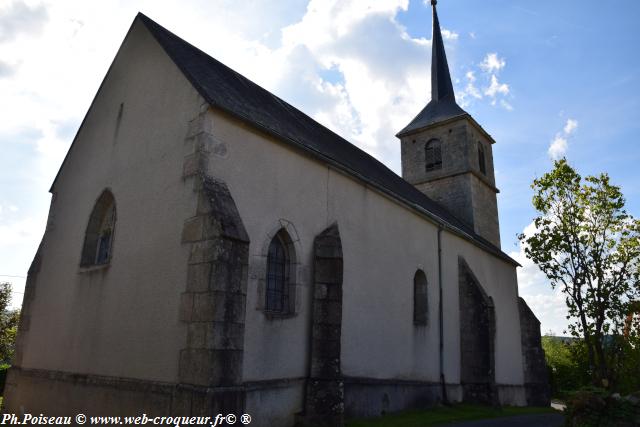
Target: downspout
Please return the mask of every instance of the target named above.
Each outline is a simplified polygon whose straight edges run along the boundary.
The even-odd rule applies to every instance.
[[[442,398],[443,404],[448,405],[449,403],[446,390],[446,383],[444,373],[444,349],[443,342],[444,338],[443,321],[443,290],[442,267],[442,255],[441,236],[443,228],[439,226],[437,235],[438,253],[438,275],[439,297],[439,361],[440,377]]]

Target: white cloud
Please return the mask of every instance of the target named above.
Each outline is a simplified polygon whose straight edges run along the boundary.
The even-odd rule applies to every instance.
[[[488,53],[485,57],[483,61],[478,66],[484,71],[488,73],[496,73],[503,69],[506,65],[506,61],[502,58],[498,57],[497,53]]]
[[[468,71],[465,75],[468,81],[472,83],[476,81],[475,73],[472,71]]]
[[[298,22],[283,29],[282,47],[278,50],[287,56],[296,49],[303,48],[308,54],[307,60],[316,64],[309,69],[308,79],[297,86],[299,72],[276,83],[276,88],[295,88],[296,93],[285,97],[316,119],[383,161],[395,170],[399,171],[399,154],[389,143],[389,137],[406,125],[407,120],[424,106],[425,98],[417,97],[415,93],[429,93],[429,83],[425,76],[428,65],[430,41],[413,38],[394,19],[397,12],[408,7],[407,1],[365,3],[356,1],[314,1],[310,3],[304,17]],[[300,92],[309,89],[309,98],[319,97],[329,102],[321,107],[308,98],[308,104],[296,102]],[[334,69],[340,73],[341,81],[337,83],[323,81],[322,69]],[[449,37],[456,38],[457,34],[449,32]],[[296,67],[300,67],[300,60],[295,60]]]
[[[506,109],[508,111],[513,111],[514,108],[510,103],[503,99],[500,100],[500,105]]]
[[[458,39],[459,38],[459,34],[457,33],[444,28],[442,28],[441,32],[444,40],[451,40],[453,41]]]
[[[569,146],[569,136],[573,134],[577,130],[578,126],[578,121],[574,119],[569,118],[566,123],[561,132],[556,133],[548,149],[548,154],[553,160],[557,160],[565,156],[568,150]]]
[[[492,98],[494,98],[499,94],[505,95],[509,94],[510,89],[508,84],[504,83],[499,83],[496,75],[492,75],[490,81],[490,85],[485,89],[484,94]]]
[[[20,219],[16,221],[0,224],[0,239],[5,247],[8,247],[20,244],[24,239],[34,242],[39,242],[43,228],[39,223],[39,219],[29,218]]]
[[[8,63],[4,61],[0,60],[0,78],[7,77],[11,76],[16,70],[16,66]]]
[[[18,0],[16,1],[10,1],[6,2],[0,6],[0,42],[10,41],[16,38],[22,34],[32,34],[41,30],[47,18],[47,11],[41,3],[30,7],[25,1]]]
[[[471,82],[469,82],[465,88],[465,92],[469,95],[477,99],[481,99],[482,98],[482,94],[478,88]]]
[[[568,142],[566,138],[561,135],[563,134],[557,134],[549,147],[548,151],[549,155],[552,159],[557,160],[561,158],[565,155],[568,148]]]
[[[558,289],[552,290],[549,285],[549,290],[544,292],[532,293],[524,291],[521,295],[541,322],[540,329],[542,334],[549,334],[557,336],[564,336],[569,335],[568,326],[571,322],[566,319],[567,311],[566,303],[564,294]]]
[[[477,65],[477,70],[468,70],[465,75],[467,81],[463,89],[458,91],[458,97],[462,108],[470,106],[474,101],[481,100],[487,97],[490,104],[494,106],[498,105],[508,111],[512,111],[514,108],[512,104],[505,99],[510,93],[510,88],[509,84],[498,81],[497,73],[506,66],[506,62],[503,58],[499,58],[497,53],[488,53],[480,64]],[[480,72],[481,85],[482,89],[481,91],[476,83],[478,79],[476,71]]]
[[[578,124],[577,120],[572,119],[568,119],[566,124],[563,130],[565,134],[569,135],[573,133],[577,128]]]
[[[11,220],[0,219],[0,242],[2,242],[2,256],[0,259],[0,281],[12,283],[14,292],[12,296],[11,307],[16,308],[20,307],[24,290],[26,272],[38,246],[44,229],[44,219],[34,216]],[[46,210],[42,216],[46,216]],[[12,210],[10,205],[9,210]]]

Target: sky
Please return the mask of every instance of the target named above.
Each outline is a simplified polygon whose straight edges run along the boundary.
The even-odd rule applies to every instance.
[[[424,0],[190,0],[172,1],[0,0],[0,280],[14,284],[13,307],[20,307],[25,276],[44,231],[50,200],[49,187],[109,66],[138,10],[224,63],[279,96],[400,173],[400,142],[393,136],[421,110],[430,98],[431,11]],[[518,269],[519,291],[540,319],[543,333],[563,334],[567,324],[564,300],[558,290],[553,290],[543,274],[525,256],[515,235],[532,230],[531,181],[551,169],[553,160],[564,156],[583,175],[607,172],[625,194],[629,213],[640,218],[640,151],[637,147],[640,123],[640,3],[636,0],[601,1],[585,0],[439,0],[438,9],[457,100],[497,141],[493,148],[503,250],[523,265]]]

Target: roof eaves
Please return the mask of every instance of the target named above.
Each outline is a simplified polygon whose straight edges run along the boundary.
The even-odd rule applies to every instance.
[[[464,112],[465,113],[460,114],[441,120],[434,122],[421,126],[412,127],[411,124],[406,127],[396,134],[396,137],[400,138],[414,134],[435,127],[445,124],[450,123],[464,117],[471,117],[468,113]]]

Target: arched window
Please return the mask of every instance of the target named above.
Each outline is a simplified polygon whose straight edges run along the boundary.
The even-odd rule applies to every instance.
[[[281,230],[272,239],[269,246],[267,258],[267,276],[265,310],[271,312],[287,314],[290,310],[290,280],[291,258],[285,233]]]
[[[486,167],[485,154],[484,147],[481,142],[478,142],[478,154],[479,168],[481,172],[482,173],[486,175]]]
[[[415,274],[414,279],[414,325],[427,325],[428,321],[428,306],[427,283],[426,275],[422,270],[418,270]]]
[[[98,199],[92,211],[86,231],[85,236],[81,259],[81,266],[85,267],[97,265],[109,264],[112,255],[116,218],[116,213],[115,200],[112,193],[108,190],[105,190]]]
[[[433,139],[427,143],[425,147],[425,151],[426,171],[430,171],[440,169],[442,168],[442,162],[441,141],[437,139]]]

